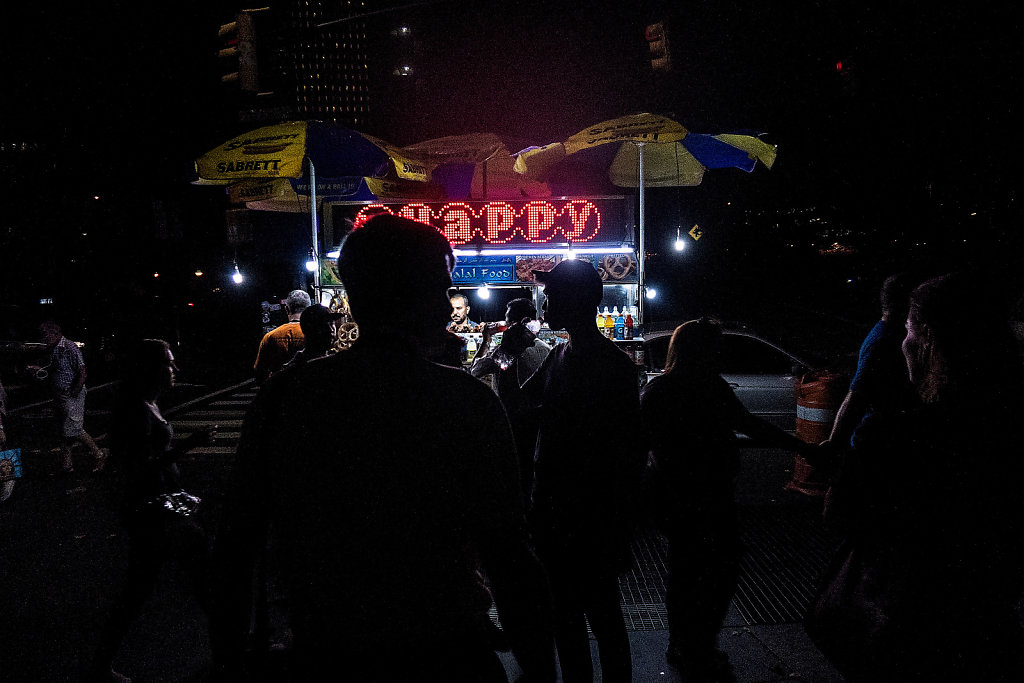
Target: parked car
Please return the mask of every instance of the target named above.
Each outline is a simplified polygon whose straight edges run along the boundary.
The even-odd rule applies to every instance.
[[[753,414],[789,431],[795,431],[797,406],[795,387],[804,376],[825,367],[822,361],[799,355],[740,326],[723,324],[723,334],[721,360],[722,376],[729,384],[745,407]],[[656,376],[663,371],[672,330],[645,333],[644,337],[645,357],[648,378]]]

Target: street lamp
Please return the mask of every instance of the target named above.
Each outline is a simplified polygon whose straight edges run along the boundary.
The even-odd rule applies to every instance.
[[[236,262],[234,265],[234,271],[231,277],[232,277],[233,282],[237,284],[241,284],[244,280],[243,276],[240,272]]]
[[[677,236],[674,245],[675,251],[683,251],[687,245],[681,236],[681,229],[677,226]]]

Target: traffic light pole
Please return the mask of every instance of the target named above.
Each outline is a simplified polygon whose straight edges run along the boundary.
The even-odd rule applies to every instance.
[[[309,168],[310,194],[311,210],[311,240],[313,260],[316,266],[313,272],[313,286],[316,299],[315,303],[320,303],[321,295],[321,264],[320,259],[319,236],[315,170],[314,165],[311,160],[307,157]]]
[[[645,197],[644,178],[645,174],[644,167],[644,142],[637,142],[638,156],[638,183],[639,197],[638,201],[639,211],[639,234],[638,245],[639,249],[638,260],[638,319],[637,323],[642,325],[646,323],[645,312],[646,286],[645,281],[645,259],[646,255],[645,238]]]

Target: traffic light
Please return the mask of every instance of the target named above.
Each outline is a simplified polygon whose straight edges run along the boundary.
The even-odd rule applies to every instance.
[[[645,37],[648,42],[650,54],[651,66],[654,71],[667,71],[671,70],[671,59],[668,36],[665,29],[663,22],[658,22],[645,27]]]
[[[228,86],[237,86],[240,90],[254,92],[258,91],[258,74],[255,50],[254,19],[251,12],[244,11],[235,15],[234,21],[220,25],[218,32],[219,49],[218,54],[221,65],[221,82]]]
[[[838,77],[842,91],[847,96],[854,95],[856,92],[857,81],[856,66],[853,59],[848,56],[835,61],[835,72]]]

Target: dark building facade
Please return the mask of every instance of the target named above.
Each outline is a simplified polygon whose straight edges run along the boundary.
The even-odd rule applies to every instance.
[[[244,9],[233,17],[226,17],[221,32],[223,90],[228,113],[240,123],[271,123],[284,120],[315,120],[328,121],[385,137],[397,123],[395,113],[402,110],[399,102],[409,90],[415,75],[415,29],[403,20],[403,11],[398,3],[346,0],[340,2],[277,0],[260,9]]]

